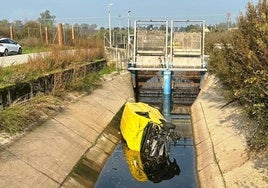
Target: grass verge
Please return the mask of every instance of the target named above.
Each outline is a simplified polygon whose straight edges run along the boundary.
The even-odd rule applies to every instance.
[[[15,103],[10,106],[6,109],[0,110],[0,133],[7,133],[13,135],[20,133],[30,128],[34,125],[38,125],[46,119],[51,117],[63,110],[63,105],[70,101],[66,95],[71,92],[79,92],[81,96],[81,94],[85,93],[89,93],[96,88],[101,85],[100,79],[102,75],[111,73],[116,69],[113,67],[106,67],[98,72],[94,73],[87,74],[84,78],[74,80],[69,86],[68,85],[62,93],[62,91],[47,95],[43,94],[40,94],[34,97],[30,100],[22,103]]]

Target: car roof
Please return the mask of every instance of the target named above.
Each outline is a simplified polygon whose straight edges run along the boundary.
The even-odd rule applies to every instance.
[[[9,39],[11,38],[6,38],[2,37],[4,38],[0,38],[0,40]]]

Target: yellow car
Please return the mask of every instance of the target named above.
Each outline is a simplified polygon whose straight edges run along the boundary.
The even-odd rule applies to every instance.
[[[175,143],[180,137],[172,130],[175,128],[174,125],[168,123],[159,110],[145,103],[140,102],[136,103],[128,102],[125,105],[121,120],[120,125],[121,132],[130,150],[146,153],[150,156],[168,156],[168,143],[171,138]]]

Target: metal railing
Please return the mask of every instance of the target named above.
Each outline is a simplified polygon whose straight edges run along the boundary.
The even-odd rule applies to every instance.
[[[172,20],[170,26],[168,20],[151,20],[147,21],[141,20],[136,20],[134,23],[134,38],[133,57],[129,67],[128,70],[137,70],[160,71],[168,69],[174,71],[197,71],[206,72],[207,70],[204,55],[205,22],[201,20]],[[196,24],[190,26],[195,28],[188,31],[189,28],[181,25],[186,24]]]

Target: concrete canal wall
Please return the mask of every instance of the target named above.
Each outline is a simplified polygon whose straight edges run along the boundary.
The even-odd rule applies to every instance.
[[[130,76],[128,72],[106,76],[101,87],[93,91],[90,95],[77,98],[75,103],[71,103],[64,108],[63,112],[52,118],[47,120],[45,123],[26,134],[6,147],[1,147],[0,154],[0,187],[87,187],[92,187],[95,182],[83,182],[69,176],[74,167],[83,155],[87,155],[87,161],[96,173],[100,172],[106,160],[112,152],[117,142],[116,137],[109,133],[104,131],[110,122],[128,99],[133,97],[133,90],[131,87]]]
[[[242,113],[241,107],[236,104],[232,104],[226,105],[227,102],[220,92],[218,80],[211,76],[207,76],[204,83],[202,90],[197,99],[194,103],[191,108],[192,121],[196,151],[197,167],[197,171],[200,183],[200,187],[208,188],[237,187],[267,187],[268,185],[267,179],[268,171],[267,155],[265,160],[265,156],[260,156],[254,157],[250,156],[246,146],[246,141],[242,127],[248,125],[248,121]]]
[[[106,130],[107,126],[127,100],[131,99],[134,95],[129,72],[124,72],[119,74],[106,76],[101,87],[93,91],[90,95],[81,97],[77,101],[66,106],[63,112],[48,120],[41,126],[26,134],[11,144],[6,147],[1,147],[0,154],[0,187],[93,187],[98,174],[101,170],[107,159],[113,151],[118,139],[116,135],[119,132],[113,134]],[[191,109],[192,120],[197,158],[197,169],[200,185],[200,187],[215,187],[219,188],[224,187],[267,187],[267,163],[263,163],[263,158],[253,158],[249,156],[246,146],[246,141],[239,126],[247,123],[240,110],[235,104],[225,106],[226,102],[219,92],[217,80],[212,77],[206,77],[202,90]],[[82,156],[86,157],[84,163],[91,167],[91,171],[84,175],[95,177],[91,180],[81,177],[70,176],[75,166]]]

